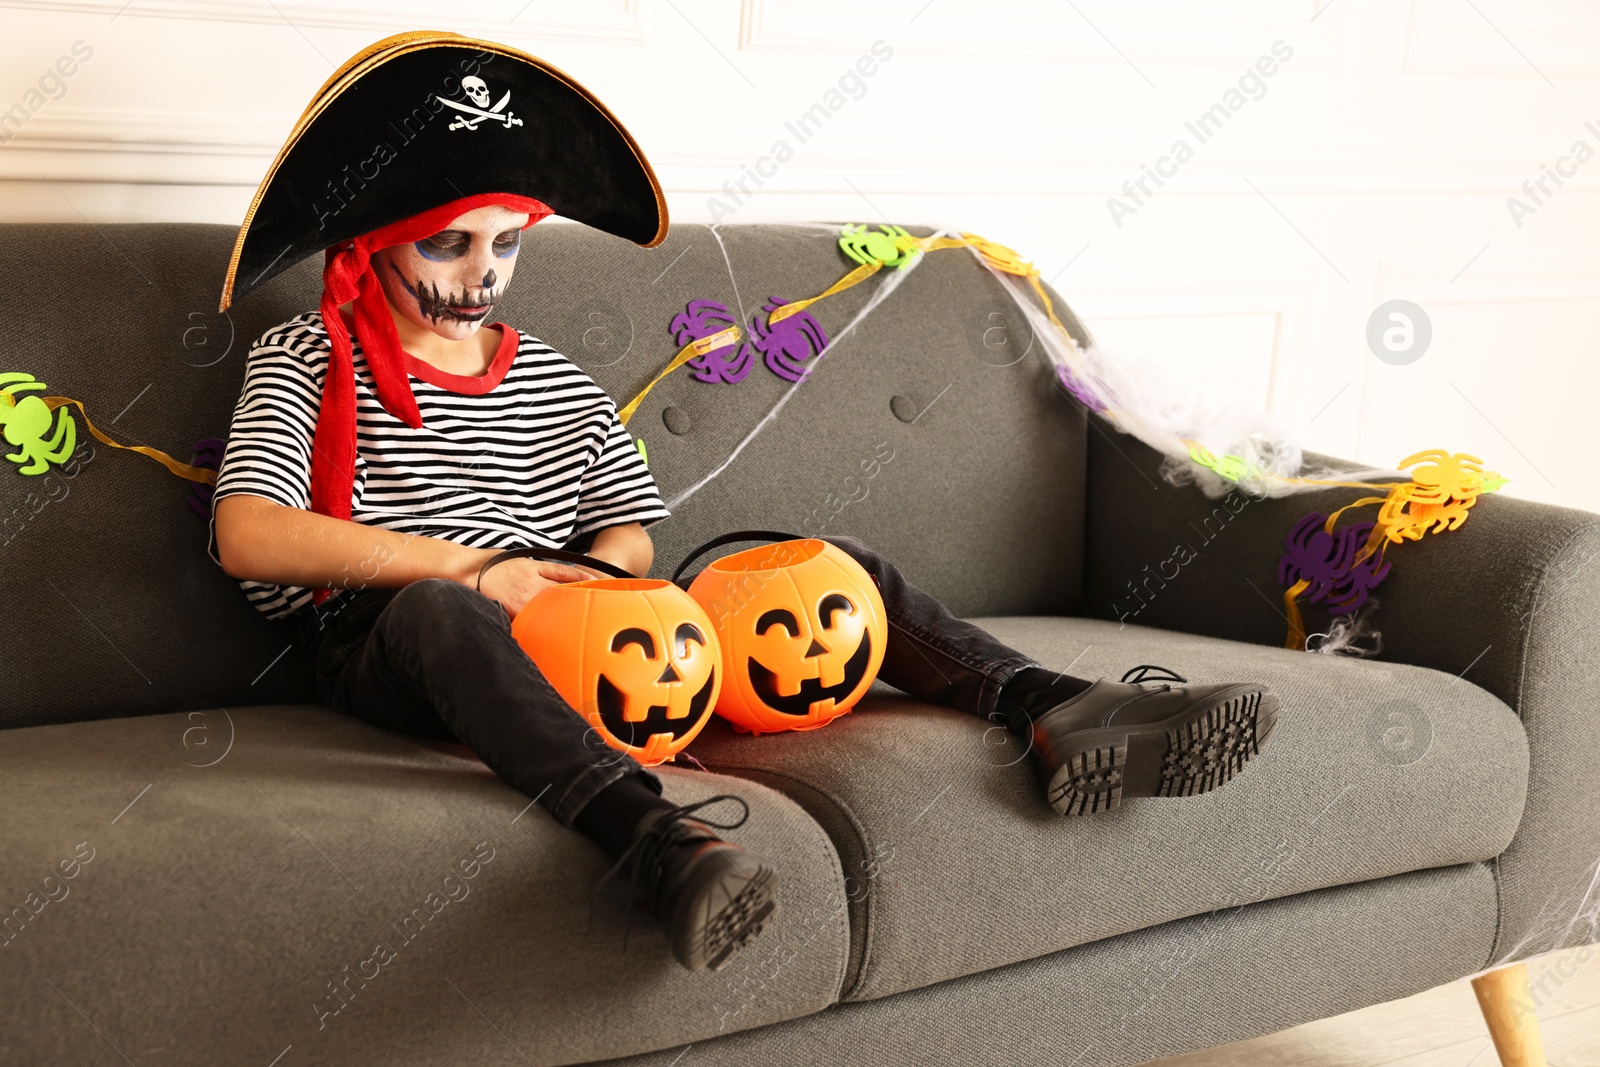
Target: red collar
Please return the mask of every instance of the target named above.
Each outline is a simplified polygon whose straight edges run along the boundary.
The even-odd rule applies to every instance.
[[[508,371],[516,355],[520,342],[520,334],[507,323],[492,323],[487,328],[499,327],[501,338],[490,365],[484,374],[479,376],[458,375],[444,371],[402,349],[401,354],[405,369],[409,375],[454,393],[465,395],[484,395],[495,389]],[[349,313],[341,309],[340,314],[349,328],[354,325]]]

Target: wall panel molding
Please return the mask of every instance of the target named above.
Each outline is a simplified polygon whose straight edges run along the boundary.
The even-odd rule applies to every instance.
[[[1260,391],[1254,398],[1276,413],[1296,384],[1288,359],[1301,346],[1305,309],[1316,297],[1319,283],[1310,279],[1286,284],[1283,278],[1266,269],[1237,274],[1235,281],[1219,282],[1214,268],[1198,266],[1191,268],[1142,271],[1124,278],[1102,274],[1070,284],[1070,304],[1092,331],[1120,320],[1143,323],[1162,320],[1265,319],[1272,321],[1270,345],[1261,351],[1230,354],[1228,361],[1236,371],[1250,366],[1258,373],[1240,375],[1236,380]],[[1226,374],[1208,379],[1203,394],[1215,397],[1231,392]],[[1196,353],[1179,347],[1165,356],[1187,362],[1196,358]]]
[[[252,24],[289,25],[298,28],[366,30],[381,35],[441,23],[441,5],[423,0],[385,0],[383,4],[282,2],[270,3],[258,0],[105,0],[0,0],[0,8],[119,18],[148,18]],[[455,32],[492,39],[541,38],[604,44],[644,45],[640,0],[583,0],[582,4],[556,0],[493,0],[487,3],[449,9],[447,22]],[[469,13],[475,5],[483,13],[476,17]]]
[[[1501,75],[1540,79],[1600,78],[1600,5],[1571,2],[1560,5],[1557,12],[1546,5],[1543,18],[1538,3],[1484,5],[1481,12],[1457,0],[1415,0],[1407,46],[1406,73],[1433,74]]]
[[[1135,0],[1119,5],[1102,0],[1071,5],[1054,0],[935,0],[921,9],[909,0],[740,0],[740,49],[839,54],[860,50],[866,43],[840,34],[835,27],[848,24],[877,26],[881,37],[908,54],[1125,64],[1161,63],[1238,65],[1241,46],[1265,50],[1277,38],[1295,40],[1304,36],[1317,5],[1313,0],[1219,0],[1198,11],[1197,5],[1169,0]]]

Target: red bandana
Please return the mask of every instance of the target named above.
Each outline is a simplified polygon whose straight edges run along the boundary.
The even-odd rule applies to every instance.
[[[384,409],[414,429],[423,425],[402,358],[402,349],[392,313],[369,262],[373,251],[422,239],[443,230],[460,215],[483,206],[498,205],[529,214],[527,227],[554,213],[552,209],[537,199],[506,193],[487,193],[460,198],[369,232],[340,247],[327,248],[320,311],[329,337],[331,354],[313,442],[311,511],[350,520],[357,441],[355,413],[355,378],[351,340],[338,307],[351,300],[356,331],[374,380],[377,396]],[[321,605],[334,590],[321,588],[314,593],[313,604]]]

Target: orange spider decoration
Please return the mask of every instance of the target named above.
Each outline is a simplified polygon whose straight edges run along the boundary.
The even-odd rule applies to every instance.
[[[1449,454],[1439,448],[1418,453],[1401,461],[1402,469],[1432,458],[1437,461],[1420,467],[1411,475],[1414,486],[1411,497],[1418,504],[1439,506],[1452,501],[1474,500],[1482,490],[1484,475],[1479,458],[1465,453]]]
[[[1477,494],[1461,499],[1451,499],[1439,504],[1422,503],[1417,498],[1417,485],[1398,486],[1382,503],[1377,519],[1376,534],[1398,544],[1402,540],[1419,540],[1428,533],[1457,529],[1464,523],[1469,508],[1476,503]]]
[[[1417,468],[1410,483],[1396,486],[1383,501],[1371,539],[1372,546],[1383,539],[1396,543],[1405,540],[1419,541],[1426,534],[1458,529],[1464,522],[1470,509],[1482,494],[1496,490],[1506,480],[1494,472],[1484,472],[1477,457],[1463,453],[1452,454],[1435,449],[1415,454],[1401,461],[1401,469],[1432,459],[1436,461]]]

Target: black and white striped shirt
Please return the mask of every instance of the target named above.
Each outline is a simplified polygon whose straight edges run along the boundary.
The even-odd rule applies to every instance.
[[[646,527],[670,515],[647,467],[617,415],[616,403],[585,371],[537,339],[508,328],[485,376],[453,376],[404,352],[402,356],[424,425],[414,430],[382,407],[358,339],[352,335],[358,448],[351,511],[351,520],[406,533],[439,537],[477,548],[558,547],[589,531],[637,521]],[[243,387],[233,417],[212,503],[236,492],[257,495],[286,506],[310,510],[311,447],[330,358],[329,343],[320,313],[312,312],[267,331],[249,350]],[[243,580],[239,584],[255,607],[273,619],[287,618],[311,603],[312,588]],[[213,513],[208,553],[218,566]]]

